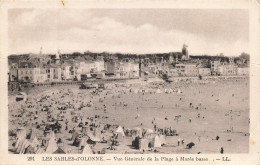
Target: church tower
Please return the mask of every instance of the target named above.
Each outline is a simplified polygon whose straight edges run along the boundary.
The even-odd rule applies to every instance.
[[[185,58],[187,61],[189,59],[188,46],[188,45],[184,43],[183,46],[182,50],[182,54]]]
[[[59,64],[60,62],[60,50],[58,50],[55,56],[55,64]]]

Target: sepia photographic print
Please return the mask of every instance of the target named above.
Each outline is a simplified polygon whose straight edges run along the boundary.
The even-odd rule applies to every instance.
[[[8,134],[8,155],[17,154],[140,154],[250,154],[250,125],[251,121],[250,112],[250,81],[252,57],[250,49],[250,10],[237,8],[229,9],[157,8],[9,8],[7,11],[8,23],[6,27],[8,31],[7,81],[8,119],[6,119]],[[199,161],[205,161],[205,157]]]
[[[10,56],[8,56],[9,76],[8,90],[9,94],[9,152],[18,154],[37,153],[122,153],[247,153],[249,148],[249,69],[250,57],[248,53],[249,21],[248,11],[244,10],[151,9],[101,9],[67,10],[9,9],[9,40]]]

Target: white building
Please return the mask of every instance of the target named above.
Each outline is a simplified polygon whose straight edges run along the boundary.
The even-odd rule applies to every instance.
[[[233,65],[219,65],[217,71],[220,75],[224,76],[228,76],[237,75],[237,66]]]
[[[121,63],[123,62],[119,63],[119,64],[116,69],[116,78],[138,78],[139,76],[139,65],[134,63]]]
[[[243,68],[237,68],[237,75],[243,75],[248,76],[249,74],[249,67],[245,67]]]
[[[176,64],[176,66],[175,66],[179,75],[184,76],[198,76],[198,67],[197,69],[196,64]]]
[[[198,68],[199,70],[198,69],[199,75],[204,76],[210,76],[211,74],[210,68]]]
[[[217,72],[218,70],[218,66],[220,66],[220,61],[211,61],[211,71],[213,72]]]

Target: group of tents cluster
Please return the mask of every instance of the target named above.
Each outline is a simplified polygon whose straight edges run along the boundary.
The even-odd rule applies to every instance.
[[[37,136],[36,129],[31,129],[29,134],[27,134],[27,130],[23,127],[19,127],[21,128],[18,128],[15,134],[15,141],[13,144],[13,151],[17,154],[66,154],[66,151],[60,147],[64,145],[59,145],[60,141],[56,139],[54,131],[44,131],[44,137],[42,137],[40,141]],[[82,126],[82,131],[76,131],[72,133],[72,136],[70,140],[72,141],[72,145],[78,147],[78,152],[79,150],[81,154],[92,154],[94,153],[92,149],[94,143],[103,141],[101,130],[97,128],[92,131],[90,131],[90,127],[86,126]],[[125,134],[122,127],[118,126],[114,131],[114,132],[117,136],[117,140],[121,141],[125,135]]]
[[[164,145],[166,145],[166,136],[164,135],[155,133],[152,129],[146,128],[141,128],[137,127],[131,130],[129,135],[131,135],[133,139],[132,143],[132,147],[136,149],[138,149],[142,151],[147,150],[149,150],[149,148],[160,148]]]
[[[13,144],[13,151],[17,154],[66,154],[66,152],[55,138],[55,133],[52,131],[45,131],[44,133],[44,137],[42,137],[40,141],[38,138],[35,129],[31,129],[29,134],[26,133],[26,129],[22,127],[17,129],[15,138],[15,142]],[[92,154],[93,152],[88,144],[86,144],[82,150],[82,154],[87,154],[85,153]]]
[[[46,133],[44,138],[42,140],[42,145],[40,142],[37,137],[35,129],[31,129],[30,133],[27,136],[26,129],[22,127],[20,128],[18,128],[16,134],[16,139],[14,145],[13,151],[17,154],[36,154],[45,153],[49,154],[54,152],[59,149],[58,148],[57,144],[56,144],[54,132],[50,132]],[[43,148],[42,146],[43,144]]]
[[[58,145],[62,142],[56,139],[54,131],[44,131],[44,136],[39,141],[35,128],[31,129],[29,135],[24,127],[22,127],[18,129],[17,128],[13,150],[17,154],[66,154],[67,151],[63,149],[62,145]],[[149,148],[160,148],[166,144],[166,139],[165,135],[155,133],[152,129],[144,129],[137,127],[132,129],[128,129],[124,130],[121,126],[113,126],[112,131],[115,136],[111,136],[110,140],[105,142],[112,145],[112,138],[119,143],[123,141],[123,140],[126,135],[132,137],[132,148],[141,150],[139,151],[149,150]],[[77,147],[81,154],[93,154],[92,146],[93,148],[97,142],[104,142],[104,139],[102,136],[102,132],[98,127],[91,132],[88,126],[83,126],[81,131],[77,131],[73,132],[71,137],[72,145]]]

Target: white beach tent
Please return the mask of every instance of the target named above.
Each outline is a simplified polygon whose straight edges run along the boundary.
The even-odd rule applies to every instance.
[[[88,143],[86,141],[88,140],[84,137],[83,136],[80,140],[78,147],[81,148],[81,147],[86,145]]]
[[[29,139],[30,144],[32,147],[36,147],[40,145],[40,143],[35,135],[33,138]]]
[[[48,144],[45,150],[46,152],[46,154],[51,154],[55,152],[58,148],[58,146],[54,138],[53,137],[49,139]]]
[[[87,144],[86,144],[83,149],[82,152],[82,154],[93,154],[93,152],[89,145]]]
[[[157,134],[153,140],[152,147],[157,148],[161,148],[161,141],[158,135]]]
[[[156,91],[157,94],[158,92],[158,94],[163,92],[158,88]]]
[[[150,137],[153,133],[154,135],[154,131],[152,129],[148,128],[143,131],[145,132],[144,135],[146,137]]]
[[[101,139],[95,136],[90,132],[88,132],[87,135],[92,141],[99,142],[101,141]]]
[[[101,131],[99,128],[96,128],[94,131],[93,135],[94,135],[96,139],[100,139],[97,141],[101,141],[102,138]]]
[[[166,144],[166,136],[164,135],[160,135],[159,138],[161,142],[161,144]]]
[[[18,127],[16,134],[18,135],[15,137],[20,138],[26,138],[26,129],[24,127],[20,127],[19,129]]]
[[[117,134],[122,134],[120,135],[125,136],[125,134],[122,127],[120,126],[119,126],[116,131]]]
[[[142,150],[140,151],[144,150],[148,150],[149,149],[148,146],[148,140],[147,139],[143,139],[143,138],[139,140],[139,147],[138,145],[139,150]]]
[[[43,148],[39,147],[38,147],[35,152],[37,154],[43,154],[44,152]]]
[[[16,150],[16,153],[19,154],[23,154],[24,153],[26,148],[30,145],[29,141],[27,139],[23,139],[22,142],[21,140]]]
[[[140,137],[142,137],[142,129],[138,127],[136,127],[132,129],[133,134],[132,132],[132,138],[134,139],[139,136]]]
[[[75,131],[72,136],[71,138],[71,142],[72,140],[74,143],[74,141],[79,135],[79,133]]]

